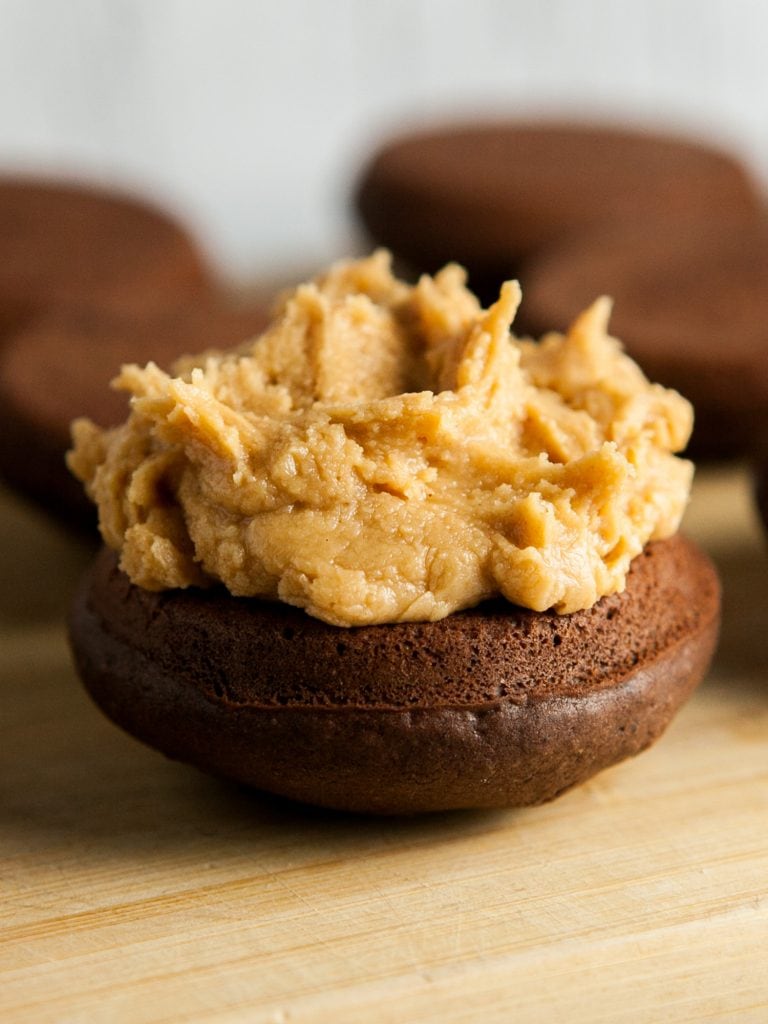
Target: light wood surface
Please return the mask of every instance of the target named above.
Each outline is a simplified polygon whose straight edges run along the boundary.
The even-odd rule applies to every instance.
[[[717,558],[727,594],[722,643],[711,675],[655,748],[545,807],[515,812],[441,815],[410,820],[370,820],[298,807],[221,783],[165,759],[120,733],[89,704],[70,666],[62,620],[68,596],[89,550],[7,492],[0,493],[2,693],[0,1021],[36,1024],[89,1022],[253,1022],[696,1021],[768,1021],[768,554],[753,513],[747,474],[737,469],[700,473],[686,526]]]

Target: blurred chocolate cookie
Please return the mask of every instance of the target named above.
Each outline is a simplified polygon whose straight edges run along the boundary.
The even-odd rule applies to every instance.
[[[0,336],[42,311],[57,307],[97,306],[132,312],[160,308],[208,288],[208,273],[197,247],[186,231],[169,216],[140,199],[109,190],[66,183],[22,178],[0,179]]]
[[[536,121],[501,121],[468,125],[448,125],[404,135],[382,145],[360,177],[356,195],[356,206],[370,235],[420,272],[431,271],[452,259],[468,267],[472,284],[492,293],[500,281],[519,274],[528,260],[545,246],[598,225],[651,220],[662,235],[706,223],[743,224],[752,220],[763,202],[744,167],[734,157],[702,143],[656,132],[598,125]]]
[[[765,377],[768,370],[768,226],[762,222],[725,232],[722,228],[661,234],[654,229],[595,233],[559,246],[530,264],[522,282],[526,328],[535,336],[568,325],[587,302],[604,293],[615,300],[610,328],[651,379],[676,389],[693,403],[696,416],[691,450],[700,457],[734,457],[752,452],[765,403]]]
[[[267,311],[263,305],[240,305],[221,299],[211,299],[140,317],[101,311],[64,311],[36,320],[6,340],[0,351],[0,472],[7,480],[57,513],[87,526],[96,522],[93,507],[65,465],[64,456],[70,445],[70,422],[78,416],[87,416],[102,427],[120,423],[128,413],[127,396],[108,387],[123,363],[154,361],[166,369],[178,356],[212,347],[230,348],[258,334],[266,325]]]

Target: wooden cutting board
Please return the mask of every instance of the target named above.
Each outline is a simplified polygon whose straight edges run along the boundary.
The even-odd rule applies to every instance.
[[[516,812],[450,814],[410,820],[370,820],[293,806],[213,780],[155,754],[119,732],[88,703],[70,667],[63,623],[68,594],[90,551],[15,498],[0,494],[1,777],[2,917],[0,928],[0,1021],[38,1023],[272,1022],[679,1021],[768,1021],[768,555],[752,509],[749,480],[743,469],[700,472],[686,527],[714,554],[723,574],[726,598],[722,643],[711,675],[656,747],[548,806]]]

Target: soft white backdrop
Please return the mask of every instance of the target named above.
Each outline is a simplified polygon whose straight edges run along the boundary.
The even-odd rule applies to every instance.
[[[366,152],[392,128],[432,117],[479,111],[516,113],[546,111],[597,114],[688,129],[724,141],[748,159],[759,174],[768,178],[768,2],[759,0],[336,0],[0,0],[0,171],[18,168],[72,173],[146,190],[188,218],[225,271],[243,278],[280,274],[291,266],[311,267],[352,247],[355,239],[348,194]]]

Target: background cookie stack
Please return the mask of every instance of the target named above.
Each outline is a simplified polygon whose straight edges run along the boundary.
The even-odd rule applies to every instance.
[[[768,348],[768,230],[763,191],[735,155],[689,138],[612,124],[507,120],[440,125],[384,141],[358,175],[353,201],[371,242],[390,247],[407,273],[431,272],[452,259],[467,266],[471,285],[490,302],[504,279],[519,277],[524,293],[516,331],[538,337],[550,330],[562,330],[600,293],[615,299],[612,329],[651,378],[681,391],[697,409],[691,454],[698,459],[751,457],[764,465]],[[106,425],[124,416],[125,401],[106,387],[122,362],[153,359],[166,365],[184,351],[236,344],[257,332],[265,320],[265,303],[238,303],[217,283],[197,243],[173,216],[134,196],[62,182],[13,178],[0,184],[0,474],[71,521],[93,523],[92,513],[63,464],[71,419],[84,414]]]
[[[371,238],[389,247],[415,271],[430,270],[451,259],[463,263],[487,300],[494,296],[502,280],[519,276],[524,292],[517,329],[537,337],[550,330],[562,330],[600,293],[615,299],[612,329],[651,378],[681,391],[696,407],[696,425],[690,451],[699,458],[753,455],[765,404],[768,350],[768,232],[763,194],[736,156],[688,138],[614,126],[555,122],[502,121],[471,125],[442,125],[385,142],[360,176],[355,203]]]
[[[64,463],[71,419],[85,414],[104,426],[118,422],[126,415],[127,401],[107,386],[123,362],[154,360],[165,366],[185,352],[235,345],[257,332],[265,317],[262,306],[238,302],[216,283],[207,262],[189,231],[168,213],[135,196],[63,182],[16,178],[0,180],[0,472],[7,480],[71,522],[92,526],[95,514],[80,485],[73,480]]]

